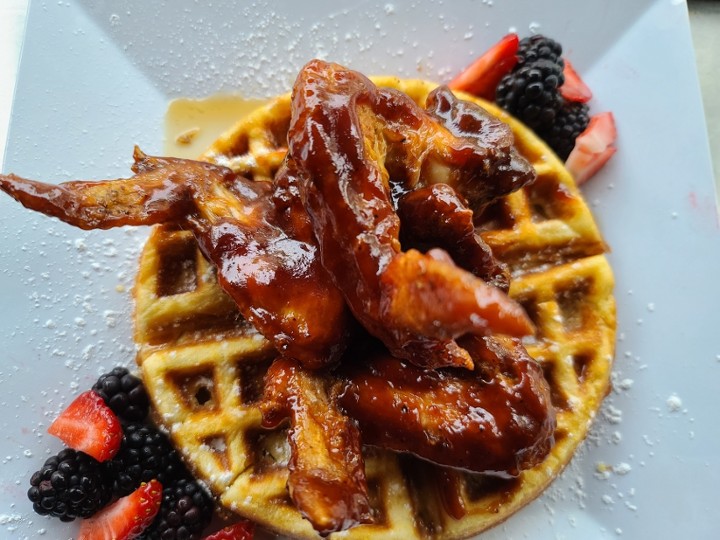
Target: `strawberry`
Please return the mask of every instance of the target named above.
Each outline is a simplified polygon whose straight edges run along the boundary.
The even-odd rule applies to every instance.
[[[518,60],[516,54],[518,50],[519,40],[516,34],[512,33],[505,36],[451,81],[448,86],[453,90],[464,91],[489,100],[493,100],[495,96],[495,90],[502,77],[514,67]]]
[[[98,394],[93,391],[86,391],[78,396],[56,419],[48,428],[48,433],[59,438],[68,446],[76,450],[84,452],[101,462],[112,458],[119,449],[122,438],[122,427],[117,417]]]
[[[574,147],[566,161],[566,166],[578,184],[582,184],[597,172],[617,150],[614,144],[617,137],[617,133],[613,114],[609,111],[592,116],[588,126],[577,138]]]
[[[564,79],[564,83],[559,89],[562,96],[569,101],[585,103],[589,101],[592,97],[592,93],[590,89],[581,79],[570,62],[566,59],[564,59],[564,67],[563,71]]]
[[[224,528],[221,530],[204,538],[204,540],[251,540],[254,535],[254,523],[245,520]]]
[[[152,480],[148,483],[144,483],[130,495],[119,499],[114,503],[108,506],[92,517],[82,522],[77,540],[131,540],[136,538],[151,524],[158,512],[162,501],[162,485],[156,480]]]

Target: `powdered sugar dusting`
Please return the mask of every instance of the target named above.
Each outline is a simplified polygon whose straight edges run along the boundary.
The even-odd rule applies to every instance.
[[[20,522],[22,520],[22,516],[18,514],[0,514],[0,525],[4,525],[16,523]],[[8,530],[12,530],[9,527]]]
[[[670,395],[666,401],[667,407],[670,412],[677,412],[682,410],[682,401],[680,397],[675,394]]]

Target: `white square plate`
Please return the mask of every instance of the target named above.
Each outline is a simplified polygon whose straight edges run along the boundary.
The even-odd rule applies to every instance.
[[[717,425],[720,396],[719,289],[715,277],[720,269],[720,230],[685,3],[672,0],[557,2],[471,0],[249,2],[144,1],[32,0],[5,158],[5,170],[52,181],[126,176],[134,143],[151,153],[161,153],[163,116],[170,98],[238,91],[249,98],[287,91],[298,68],[315,55],[370,73],[418,76],[444,81],[512,28],[527,36],[534,30],[556,38],[594,92],[593,111],[613,110],[619,127],[618,154],[584,189],[612,251],[610,258],[616,272],[619,326],[614,387],[588,441],[566,472],[540,499],[483,538],[716,538],[720,520],[716,505],[720,473],[720,430]],[[3,350],[0,360],[0,442],[3,470],[0,486],[0,535],[4,538],[68,538],[77,527],[34,515],[25,494],[31,473],[61,444],[44,433],[51,420],[76,393],[89,387],[101,371],[134,361],[130,319],[132,279],[145,230],[124,230],[85,233],[26,211],[3,195],[0,199],[0,322]],[[615,469],[604,477],[596,472],[600,463]]]

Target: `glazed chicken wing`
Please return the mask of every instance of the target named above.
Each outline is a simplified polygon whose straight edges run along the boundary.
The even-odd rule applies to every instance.
[[[514,145],[514,137],[509,126],[474,103],[458,99],[447,87],[439,87],[428,95],[426,106],[427,113],[446,129],[452,136],[451,141],[445,141],[430,157],[430,161],[426,166],[427,174],[421,174],[420,184],[447,183],[467,201],[470,208],[477,213],[490,203],[521,188],[535,180],[535,171],[526,159],[520,155]]]
[[[360,440],[360,434],[354,422],[342,414],[327,393],[328,378],[306,370],[296,362],[280,358],[272,364],[265,377],[266,385],[261,407],[264,427],[275,427],[288,417],[291,421],[288,435],[291,451],[289,465],[288,490],[291,498],[299,510],[322,535],[344,530],[359,523],[372,522]]]
[[[446,250],[456,264],[492,285],[506,292],[509,288],[510,278],[508,271],[493,255],[491,249],[476,232],[473,222],[473,213],[455,190],[447,184],[440,183],[416,189],[401,197],[398,203],[398,213],[401,223],[400,237],[404,246],[408,245],[421,245],[431,247],[441,247]]]
[[[284,354],[297,359],[310,368],[316,368],[337,361],[343,352],[349,330],[350,318],[343,299],[320,263],[317,249],[302,206],[293,202],[293,196],[285,184],[277,188],[276,196],[286,201],[279,211],[273,201],[273,185],[266,182],[253,182],[235,174],[230,169],[197,161],[147,156],[136,149],[133,169],[137,174],[129,179],[95,182],[70,182],[54,185],[31,181],[12,175],[0,177],[0,187],[27,207],[58,218],[82,229],[108,228],[124,225],[148,225],[170,221],[190,225],[206,257],[217,267],[219,283],[238,305],[244,316]]]
[[[347,372],[345,384],[338,397],[338,402],[347,414],[358,421],[365,444],[411,453],[438,464],[479,472],[505,473],[514,476],[542,461],[552,447],[555,416],[550,399],[550,390],[539,365],[530,357],[518,340],[502,337],[471,337],[462,344],[472,353],[476,365],[474,371],[451,369],[432,371],[424,370],[380,352],[367,361],[358,362]]]

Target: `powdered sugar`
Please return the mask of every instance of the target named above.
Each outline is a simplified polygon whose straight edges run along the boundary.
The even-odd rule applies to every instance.
[[[682,399],[674,393],[667,398],[666,403],[668,410],[672,413],[678,412],[682,410]]]

